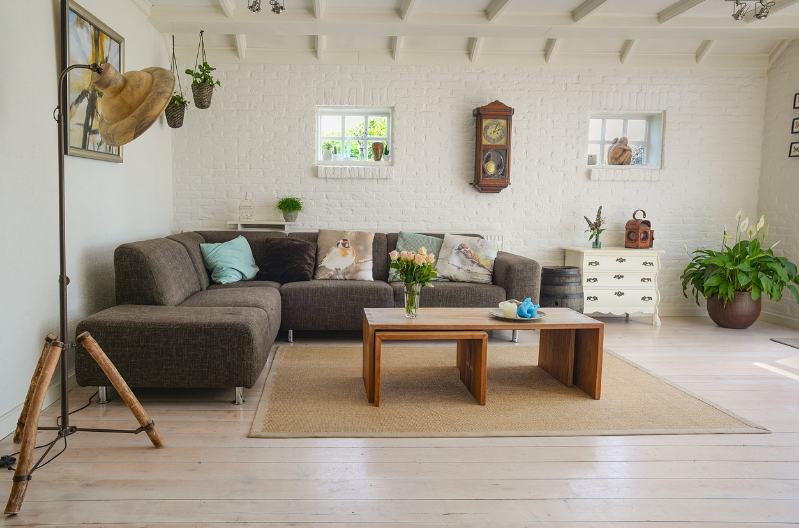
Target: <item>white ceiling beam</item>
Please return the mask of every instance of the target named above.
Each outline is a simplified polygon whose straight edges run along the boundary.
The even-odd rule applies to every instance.
[[[475,62],[476,59],[480,51],[480,48],[482,44],[482,37],[474,37],[470,39],[469,54],[469,58],[470,62]]]
[[[790,39],[785,39],[780,41],[779,41],[769,55],[769,63],[770,65],[774,64],[779,57],[790,44],[791,44],[792,40]]]
[[[620,61],[623,65],[630,56],[636,47],[639,41],[630,39],[625,41],[620,52]]]
[[[486,18],[490,21],[494,20],[497,17],[509,6],[512,0],[493,0],[486,11]]]
[[[232,0],[218,0],[220,6],[225,14],[227,18],[234,18],[236,9],[235,2]]]
[[[131,0],[148,18],[150,16],[152,7],[152,3],[148,0]]]
[[[410,17],[414,10],[419,0],[403,0],[400,9],[400,15],[402,20],[406,20]]]
[[[315,40],[315,49],[318,61],[322,61],[323,60],[326,47],[326,35],[316,35]]]
[[[245,58],[246,50],[247,49],[246,38],[244,34],[236,34],[235,37],[237,53],[239,58],[242,62]]]
[[[574,22],[578,22],[593,12],[602,5],[608,1],[606,0],[587,0],[571,12],[571,15]]]
[[[557,48],[558,44],[558,39],[550,38],[552,39],[548,39],[545,47],[544,54],[545,62],[550,63],[553,58]]]
[[[324,9],[324,3],[323,5],[324,0],[313,0],[313,2],[314,16],[317,20],[322,18]]]
[[[707,0],[682,0],[668,7],[657,14],[658,22],[662,24],[682,14],[706,1]]]
[[[399,61],[402,49],[403,43],[403,36],[394,36],[392,39],[392,54],[394,62]]]
[[[713,40],[705,40],[699,47],[696,53],[696,64],[698,65],[702,63],[709,55],[715,45],[716,45],[717,41]]]

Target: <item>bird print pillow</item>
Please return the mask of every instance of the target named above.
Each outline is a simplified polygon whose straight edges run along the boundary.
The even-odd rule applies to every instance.
[[[372,247],[375,233],[354,231],[319,230],[317,241],[317,258],[314,279],[328,279],[373,281]]]
[[[439,276],[453,281],[491,284],[492,280],[494,263],[499,249],[497,241],[491,241],[475,237],[446,234],[438,257],[437,266]]]

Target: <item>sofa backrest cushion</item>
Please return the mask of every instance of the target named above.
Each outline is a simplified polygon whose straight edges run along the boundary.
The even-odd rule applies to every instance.
[[[387,282],[389,266],[388,251],[386,247],[386,235],[383,233],[375,233],[372,250],[373,263],[372,272],[373,280]],[[289,237],[307,241],[317,244],[318,232],[295,232],[289,233]]]
[[[207,289],[210,284],[209,272],[204,264],[200,248],[200,244],[207,242],[199,233],[193,232],[186,232],[175,235],[168,236],[169,239],[177,241],[186,249],[193,264],[200,284],[201,290]]]
[[[198,231],[194,233],[203,237],[203,243],[223,243],[234,239],[241,235],[249,242],[256,264],[260,269],[264,268],[265,262],[258,257],[264,255],[267,241],[275,239],[285,239],[287,235],[283,232],[261,231],[235,231],[227,230],[223,231]],[[210,278],[210,272],[205,270],[206,276]],[[255,280],[261,280],[257,275]]]
[[[315,243],[295,238],[271,238],[264,242],[262,251],[254,254],[260,269],[256,277],[257,280],[270,281],[285,284],[293,282],[310,281],[314,276],[317,248]]]
[[[176,306],[201,289],[200,282],[189,254],[181,243],[167,238],[162,238],[124,244],[115,249],[114,258],[116,294],[117,304],[128,304]]]

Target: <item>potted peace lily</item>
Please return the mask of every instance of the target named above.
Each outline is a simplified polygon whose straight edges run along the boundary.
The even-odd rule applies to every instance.
[[[210,108],[214,85],[221,86],[220,82],[214,78],[211,72],[217,69],[210,66],[206,61],[196,66],[196,70],[186,69],[185,73],[192,76],[192,90],[195,106],[200,109],[205,109]]]
[[[407,318],[416,318],[418,314],[419,300],[421,287],[433,287],[431,280],[437,277],[436,268],[432,265],[435,260],[435,253],[427,253],[426,247],[419,247],[418,252],[410,251],[403,251],[399,253],[395,250],[389,253],[391,261],[390,267],[398,271],[399,276],[404,284],[405,302],[405,313]]]
[[[165,112],[167,123],[170,128],[180,128],[183,124],[184,117],[186,108],[189,104],[182,93],[176,91],[173,94],[166,108]]]
[[[761,311],[761,297],[764,295],[779,303],[785,288],[789,289],[799,303],[797,266],[786,258],[775,255],[773,249],[777,243],[765,249],[765,243],[769,228],[762,216],[756,225],[750,226],[741,209],[736,216],[737,224],[734,236],[724,231],[721,250],[700,249],[692,253],[692,259],[681,276],[683,292],[686,297],[690,287],[698,306],[700,294],[707,299],[707,312],[717,325],[727,328],[746,328],[755,322]]]
[[[289,222],[293,222],[297,220],[298,214],[303,208],[301,199],[293,197],[285,197],[278,201],[276,207],[283,215],[285,221]]]

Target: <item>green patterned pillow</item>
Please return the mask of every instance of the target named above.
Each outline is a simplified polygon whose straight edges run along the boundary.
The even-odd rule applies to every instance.
[[[428,253],[432,253],[436,255],[436,259],[432,265],[436,266],[438,255],[442,245],[443,239],[436,237],[408,232],[400,232],[398,237],[396,249],[398,252],[407,251],[412,251],[417,252],[420,247],[425,247]],[[388,282],[400,282],[399,272],[394,269],[389,269],[389,275]],[[436,281],[448,280],[438,277],[431,280]]]

